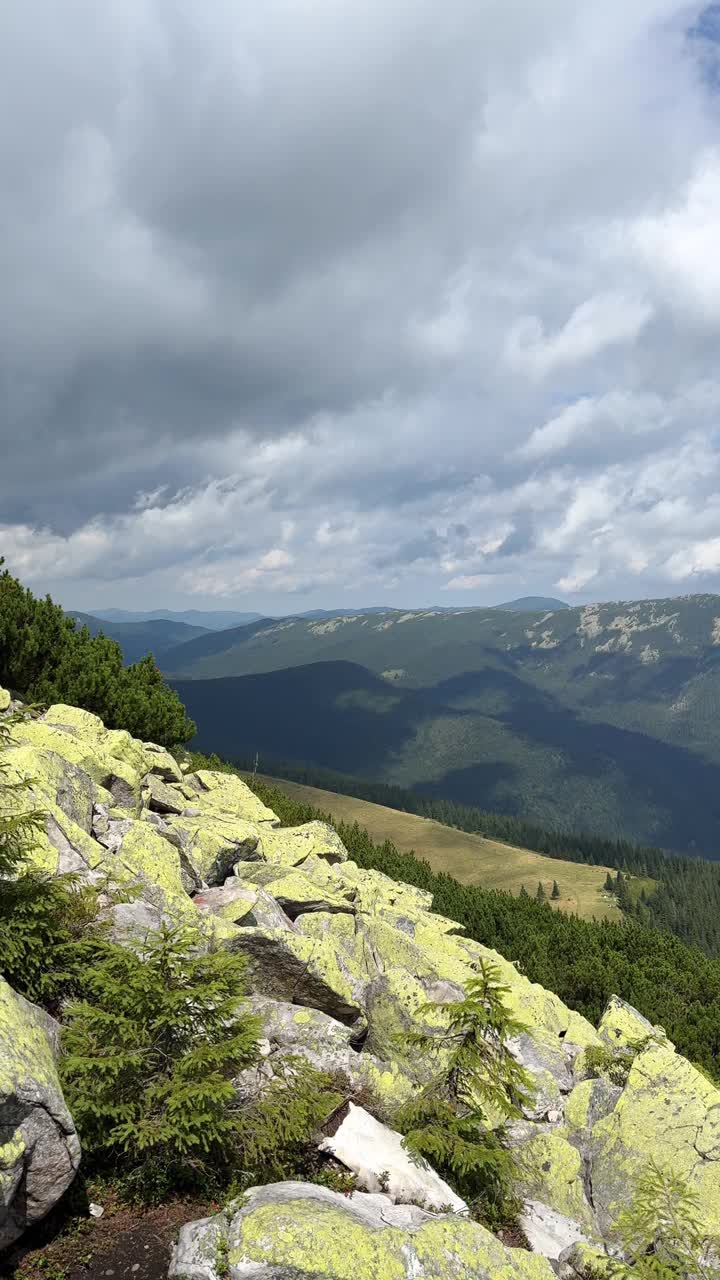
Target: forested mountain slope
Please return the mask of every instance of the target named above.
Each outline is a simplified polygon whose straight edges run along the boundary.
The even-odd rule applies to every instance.
[[[717,775],[720,757],[720,596],[697,596],[557,609],[533,614],[494,609],[391,611],[383,614],[269,620],[199,638],[165,654],[161,662],[198,718],[200,743],[234,756],[257,750],[272,756],[332,768],[559,826],[714,856],[720,827]],[[281,712],[287,698],[294,711],[290,733]],[[262,715],[255,713],[262,678]],[[247,677],[245,686],[226,677]]]
[[[69,611],[67,615],[75,619],[78,627],[87,626],[92,637],[101,633],[120,644],[125,662],[128,666],[150,653],[159,658],[168,649],[207,634],[209,629],[201,626],[189,625],[185,622],[162,619],[117,622],[76,611]]]

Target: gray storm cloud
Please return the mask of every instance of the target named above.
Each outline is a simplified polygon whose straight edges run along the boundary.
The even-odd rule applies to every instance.
[[[720,137],[715,6],[636,0],[634,4],[519,0],[399,0],[389,7],[376,0],[269,0],[261,6],[132,0],[101,5],[69,0],[59,12],[31,0],[4,15],[0,54],[0,333],[0,553],[30,583],[76,605],[235,599],[267,611],[366,600],[482,602],[528,588],[606,597],[716,588],[720,585],[717,344],[720,327]]]

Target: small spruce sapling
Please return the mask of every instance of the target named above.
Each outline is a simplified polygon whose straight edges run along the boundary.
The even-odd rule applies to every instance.
[[[554,879],[551,895],[552,900],[558,900],[561,896],[561,892],[557,881]]]
[[[539,902],[546,902],[546,895],[544,887],[541,881],[539,881],[536,893],[536,900]]]
[[[342,1095],[333,1089],[333,1082],[327,1074],[312,1068],[303,1057],[289,1056],[276,1064],[273,1078],[256,1100],[237,1109],[234,1118],[234,1143],[236,1155],[236,1183],[241,1189],[260,1179],[264,1181],[281,1181],[305,1176],[315,1159],[315,1149],[312,1138],[327,1118],[343,1100]]]
[[[433,1032],[411,1032],[403,1037],[405,1044],[438,1062],[439,1074],[428,1086],[398,1110],[395,1120],[412,1155],[429,1160],[440,1173],[454,1183],[460,1193],[473,1202],[477,1213],[489,1226],[499,1226],[514,1216],[517,1208],[511,1188],[516,1171],[514,1159],[505,1142],[501,1124],[521,1116],[521,1105],[529,1099],[533,1082],[511,1053],[507,1040],[527,1029],[504,1004],[509,989],[501,983],[498,968],[481,960],[479,976],[468,983],[464,1000],[423,1006],[418,1012],[441,1014],[446,1027]]]
[[[22,777],[12,777],[10,766],[3,757],[11,745],[10,727],[15,718],[7,717],[0,721],[0,880],[13,877],[20,871],[43,826],[43,813],[26,803],[31,794],[32,782]]]
[[[639,1183],[632,1203],[621,1213],[615,1226],[625,1261],[613,1260],[607,1266],[608,1274],[615,1280],[717,1280],[720,1276],[720,1240],[709,1236],[702,1226],[700,1200],[679,1175],[652,1162]]]
[[[140,949],[106,943],[103,960],[86,975],[86,998],[68,1006],[63,1037],[62,1075],[67,1099],[90,1161],[113,1163],[132,1194],[147,1200],[161,1198],[174,1188],[211,1182],[228,1164],[235,1133],[233,1076],[256,1059],[259,1020],[242,1008],[244,958],[225,951],[200,951],[198,932],[185,926],[163,927],[147,936]]]

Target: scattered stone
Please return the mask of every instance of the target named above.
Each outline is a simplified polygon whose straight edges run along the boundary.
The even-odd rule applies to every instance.
[[[373,1193],[383,1191],[394,1203],[415,1204],[429,1211],[467,1214],[468,1206],[425,1161],[411,1157],[403,1145],[402,1136],[377,1120],[363,1108],[350,1102],[337,1117],[331,1118],[325,1135],[319,1143],[319,1149],[332,1155],[356,1175],[359,1189]]]

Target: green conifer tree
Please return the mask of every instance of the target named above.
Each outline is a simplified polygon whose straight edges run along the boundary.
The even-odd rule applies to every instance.
[[[543,885],[541,881],[539,881],[536,893],[536,900],[539,902],[546,902],[546,894]]]
[[[615,892],[616,887],[616,883],[610,871],[608,871],[606,877],[605,881],[604,886],[605,891],[610,892]]]
[[[87,975],[86,998],[68,1006],[63,1039],[62,1075],[67,1099],[90,1161],[114,1164],[143,1199],[161,1197],[174,1187],[199,1183],[227,1166],[236,1129],[233,1109],[236,1099],[231,1077],[255,1060],[259,1025],[257,1018],[242,1008],[244,958],[236,954],[199,949],[197,932],[187,927],[164,927],[147,937],[140,950],[108,943],[102,961]]]
[[[561,897],[561,893],[558,884],[556,880],[554,880],[551,895],[552,900],[557,900]]]
[[[0,880],[15,876],[36,840],[43,821],[43,814],[33,807],[30,799],[32,783],[23,777],[12,776],[9,762],[2,757],[11,745],[10,730],[11,718],[0,719]]]
[[[720,1239],[708,1237],[701,1224],[702,1218],[700,1201],[680,1175],[653,1162],[639,1182],[633,1201],[620,1215],[615,1227],[622,1244],[624,1259],[609,1262],[609,1275],[620,1280],[720,1280]]]
[[[394,1119],[410,1152],[431,1162],[437,1170],[455,1184],[461,1194],[474,1201],[481,1217],[491,1226],[500,1226],[516,1209],[513,1195],[514,1159],[505,1142],[502,1129],[488,1126],[488,1113],[505,1121],[521,1117],[521,1105],[531,1097],[532,1081],[510,1051],[507,1041],[527,1028],[511,1014],[504,1000],[510,989],[502,984],[498,968],[481,960],[479,976],[467,984],[465,1000],[422,1007],[420,1013],[440,1014],[445,1025],[438,1031],[408,1033],[403,1039],[408,1047],[435,1060],[440,1070],[436,1079],[401,1108]]]

